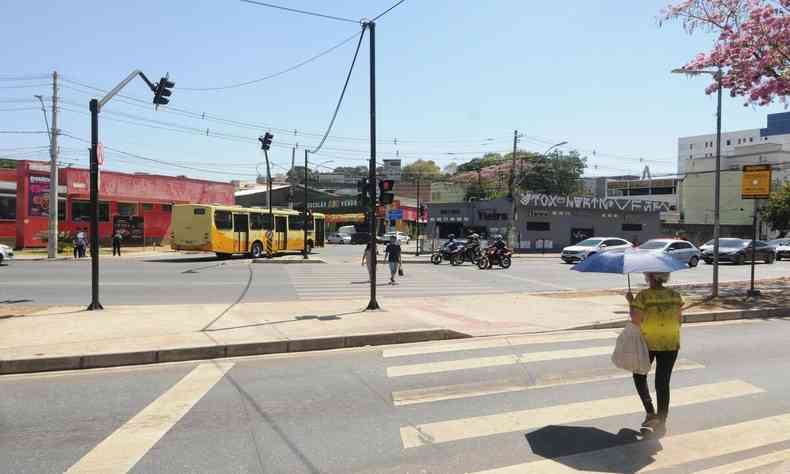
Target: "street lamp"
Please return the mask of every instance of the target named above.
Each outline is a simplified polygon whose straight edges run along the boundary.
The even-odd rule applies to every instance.
[[[713,279],[711,296],[715,298],[719,296],[719,248],[720,226],[720,204],[721,142],[722,88],[722,74],[720,66],[717,70],[693,70],[680,68],[670,71],[675,74],[682,74],[693,76],[706,74],[714,77],[717,83],[717,119],[716,142],[716,152],[714,182],[714,211],[713,250],[714,254],[713,271]]]

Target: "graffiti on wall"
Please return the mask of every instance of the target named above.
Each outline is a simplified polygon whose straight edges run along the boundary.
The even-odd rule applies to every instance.
[[[521,204],[525,206],[530,206],[552,208],[566,208],[600,210],[613,210],[648,213],[653,212],[666,212],[670,211],[670,203],[657,201],[634,199],[597,198],[589,197],[565,196],[528,193],[524,193],[521,197]]]

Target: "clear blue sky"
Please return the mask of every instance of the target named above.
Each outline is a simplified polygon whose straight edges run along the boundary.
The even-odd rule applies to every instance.
[[[711,36],[688,36],[676,23],[659,27],[656,18],[666,0],[561,2],[408,0],[377,23],[377,94],[379,159],[394,157],[396,150],[406,162],[419,158],[434,159],[441,165],[465,161],[488,151],[508,151],[514,128],[525,134],[519,147],[540,152],[552,143],[565,140],[589,158],[588,175],[638,173],[646,162],[656,174],[675,171],[677,137],[715,131],[715,97],[703,94],[706,80],[668,74],[710,44]],[[101,140],[107,146],[151,158],[218,170],[217,174],[177,169],[109,153],[106,168],[222,179],[249,178],[263,157],[256,143],[211,137],[216,132],[254,139],[269,127],[298,130],[296,135],[277,131],[271,157],[280,167],[289,167],[292,143],[315,145],[329,120],[355,49],[355,40],[299,70],[254,85],[222,91],[196,92],[179,88],[218,86],[257,78],[288,67],[337,43],[360,29],[358,25],[292,14],[231,0],[196,0],[189,2],[28,1],[7,3],[0,18],[0,37],[4,46],[0,74],[0,130],[43,130],[43,119],[32,94],[52,95],[44,80],[12,81],[8,77],[58,72],[67,79],[109,90],[136,67],[154,79],[168,71],[176,84],[171,102],[174,107],[247,123],[261,124],[261,128],[235,126],[114,99],[101,116]],[[368,148],[368,46],[367,35],[333,134],[321,154],[312,158],[316,163],[332,160],[329,167],[365,164]],[[89,139],[88,90],[65,81],[61,91],[64,103],[60,127],[77,137]],[[353,18],[370,17],[390,6],[395,0],[339,1],[281,0],[279,4]],[[744,107],[742,99],[725,97],[724,130],[764,127],[766,113],[784,110],[780,105],[767,108]],[[0,156],[22,156],[8,148],[46,145],[46,135],[0,135]],[[63,137],[63,159],[84,166],[87,162],[86,144]],[[129,115],[136,124],[158,122],[209,130],[209,137],[131,125]],[[138,79],[122,93],[150,101],[151,94]],[[30,151],[28,155],[46,160],[46,152]]]

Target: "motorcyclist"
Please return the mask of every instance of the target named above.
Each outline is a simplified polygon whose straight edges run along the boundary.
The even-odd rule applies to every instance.
[[[451,252],[457,248],[460,244],[460,243],[455,240],[455,236],[454,234],[450,234],[449,233],[447,242],[445,243],[443,247],[445,251],[450,252]]]
[[[501,255],[506,248],[506,244],[502,236],[497,234],[494,238],[494,242],[493,246],[495,247],[497,255]]]

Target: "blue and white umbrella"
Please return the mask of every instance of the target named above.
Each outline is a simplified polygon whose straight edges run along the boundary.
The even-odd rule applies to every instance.
[[[630,291],[630,273],[657,273],[672,272],[689,268],[687,262],[681,261],[668,255],[632,249],[621,251],[611,251],[596,254],[574,265],[571,270],[582,272],[609,273],[624,274],[628,275],[628,285]]]

